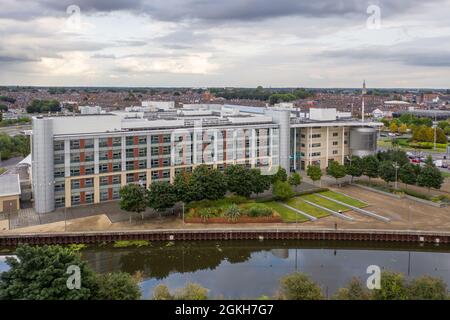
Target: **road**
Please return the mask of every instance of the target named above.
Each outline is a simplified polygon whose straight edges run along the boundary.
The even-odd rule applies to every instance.
[[[31,125],[22,125],[20,126],[14,126],[0,127],[0,133],[5,133],[11,136],[20,135],[18,134],[23,134],[23,131],[26,130],[31,130]]]

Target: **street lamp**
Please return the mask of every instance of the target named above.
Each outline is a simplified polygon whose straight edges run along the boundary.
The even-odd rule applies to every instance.
[[[435,121],[434,120],[432,128],[434,129],[434,150],[436,150],[436,146],[437,134],[437,122]]]
[[[397,162],[395,162],[394,161],[393,166],[395,169],[395,189],[398,189],[398,170],[400,166],[399,166]]]

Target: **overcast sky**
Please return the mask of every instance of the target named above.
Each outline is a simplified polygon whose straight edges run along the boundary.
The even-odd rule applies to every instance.
[[[450,0],[397,0],[393,1],[319,0],[77,0],[1,0],[0,13],[0,85],[146,86],[177,86],[200,87],[208,86],[285,87],[359,87],[365,78],[369,87],[409,87],[450,88]]]

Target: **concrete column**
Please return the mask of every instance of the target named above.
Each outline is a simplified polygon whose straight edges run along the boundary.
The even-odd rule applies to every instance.
[[[253,129],[249,132],[251,132],[251,138],[250,136],[251,141],[250,146],[251,150],[250,154],[251,160],[250,159],[251,167],[254,168],[256,164],[256,156],[257,142],[256,129]]]
[[[100,203],[100,180],[99,176],[94,176],[94,203]]]
[[[297,157],[296,153],[297,149],[296,147],[297,143],[297,138],[296,140],[297,134],[297,128],[294,128],[294,138],[293,155],[293,160],[294,164],[293,167],[295,172],[297,169]]]
[[[65,207],[71,207],[71,179],[69,178],[65,178]]]
[[[151,135],[148,135],[147,138],[147,168],[151,168]],[[148,175],[147,177],[147,182],[148,180]]]
[[[146,177],[147,187],[148,189],[151,183],[151,171],[152,170],[148,169],[146,171]]]
[[[69,138],[66,138],[64,141],[64,161],[65,173],[65,177],[70,177],[70,142]]]
[[[95,174],[99,174],[99,138],[94,138],[94,172]]]
[[[326,130],[326,160],[325,162],[327,168],[329,163],[329,162],[328,158],[329,160],[329,128],[327,125]]]
[[[121,186],[123,186],[127,185],[126,177],[126,173],[124,172],[120,173],[121,175]]]
[[[342,151],[341,160],[341,164],[344,164],[344,157],[345,145],[344,140],[345,142],[345,127],[342,127]]]
[[[121,167],[122,165],[121,171],[126,171],[126,138],[127,137],[123,136],[121,138]]]

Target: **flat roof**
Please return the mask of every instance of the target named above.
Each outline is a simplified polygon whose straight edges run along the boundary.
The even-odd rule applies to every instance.
[[[17,174],[10,174],[7,173],[0,175],[0,197],[19,195],[21,194],[19,175]]]

